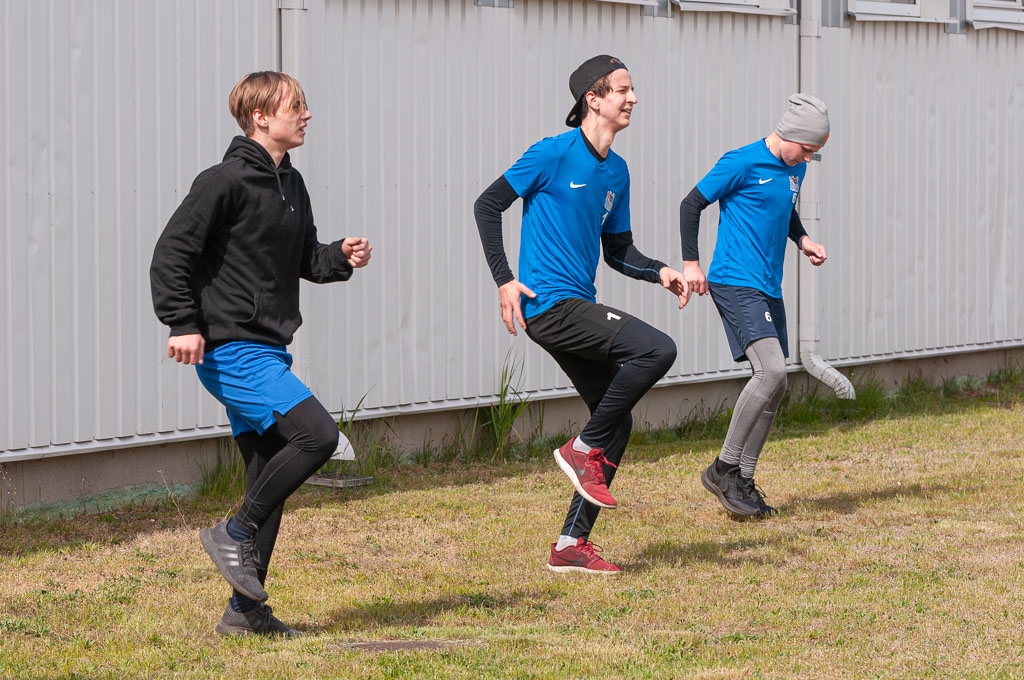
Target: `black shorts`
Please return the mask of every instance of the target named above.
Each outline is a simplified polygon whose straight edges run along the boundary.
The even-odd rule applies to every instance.
[[[539,345],[549,351],[566,352],[591,361],[608,361],[612,342],[625,325],[635,317],[617,309],[585,300],[572,298],[559,301],[549,309],[527,320],[527,335]]]
[[[786,317],[783,299],[771,297],[759,290],[753,288],[709,283],[709,290],[720,314],[734,360],[738,362],[746,360],[745,350],[754,341],[768,337],[778,337],[785,358],[789,356]]]

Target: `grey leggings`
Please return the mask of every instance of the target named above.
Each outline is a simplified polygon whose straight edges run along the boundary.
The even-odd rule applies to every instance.
[[[767,337],[752,342],[744,351],[752,367],[753,375],[738,397],[725,441],[719,456],[723,463],[740,465],[741,476],[753,477],[760,454],[769,434],[779,406],[788,386],[785,358],[778,337]]]

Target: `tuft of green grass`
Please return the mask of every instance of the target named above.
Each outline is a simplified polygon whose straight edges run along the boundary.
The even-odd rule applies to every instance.
[[[199,497],[206,499],[238,498],[244,494],[246,483],[246,472],[244,462],[233,439],[226,437],[218,441],[216,460],[211,468],[204,469],[196,492]]]
[[[481,451],[489,452],[489,461],[506,461],[512,453],[525,448],[525,441],[515,428],[516,421],[522,416],[528,405],[527,398],[518,390],[522,378],[523,362],[515,357],[510,349],[506,356],[500,377],[498,401],[478,410]]]

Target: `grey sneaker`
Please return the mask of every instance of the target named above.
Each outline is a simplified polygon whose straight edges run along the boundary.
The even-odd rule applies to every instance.
[[[761,511],[760,507],[740,488],[739,466],[733,466],[723,474],[720,475],[716,469],[717,458],[701,475],[702,485],[710,492],[714,494],[725,509],[733,514],[747,517],[760,515]]]
[[[212,528],[206,528],[200,531],[200,538],[204,548],[223,577],[234,589],[251,599],[262,602],[269,598],[259,579],[256,567],[259,560],[254,540],[236,541],[226,531],[227,521],[224,521]]]
[[[229,603],[220,622],[216,624],[215,629],[218,634],[239,636],[253,634],[293,637],[304,636],[304,632],[292,628],[275,617],[272,613],[272,608],[264,603],[258,604],[256,608],[249,612],[244,613],[235,611]]]
[[[753,478],[748,479],[739,475],[739,488],[745,495],[749,503],[756,504],[759,509],[756,517],[765,518],[774,516],[778,514],[778,510],[765,502],[765,496],[763,492],[755,482]]]

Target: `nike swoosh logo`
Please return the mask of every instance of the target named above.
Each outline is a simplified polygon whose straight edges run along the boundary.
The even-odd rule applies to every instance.
[[[570,182],[570,188],[575,189],[585,187],[586,185],[585,183],[581,184],[577,184],[571,181]]]
[[[773,178],[769,178],[767,179],[759,179],[759,184],[765,184],[771,181],[772,181]]]

